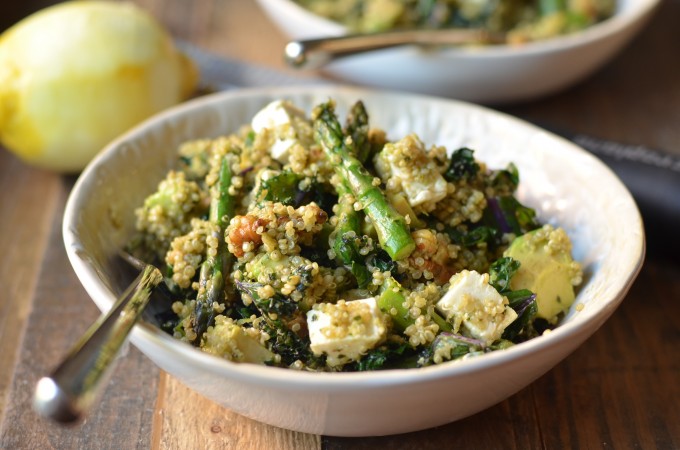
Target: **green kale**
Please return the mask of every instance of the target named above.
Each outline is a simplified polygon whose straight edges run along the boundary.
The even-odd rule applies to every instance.
[[[445,231],[454,243],[466,248],[471,248],[485,242],[493,248],[500,244],[501,234],[498,230],[492,227],[483,225],[481,226],[477,226],[468,231],[461,228],[447,227],[446,226]]]
[[[474,158],[474,151],[466,147],[463,147],[453,152],[451,156],[449,166],[442,176],[448,181],[457,181],[463,179],[471,179],[475,177],[481,168]]]
[[[520,235],[539,227],[540,225],[536,218],[536,213],[534,209],[524,206],[513,195],[504,195],[487,198],[487,207],[484,213],[483,219],[483,223],[487,226],[498,229],[502,233],[513,233],[516,235]]]
[[[420,352],[420,356],[418,360],[418,366],[422,367],[434,364],[434,358],[435,354],[439,355],[445,360],[452,360],[460,358],[468,354],[483,351],[484,344],[480,341],[450,332],[445,331],[439,334],[432,343]]]
[[[518,315],[517,319],[504,330],[503,339],[513,340],[519,335],[529,326],[534,319],[538,311],[536,296],[533,292],[527,289],[515,290],[514,292],[510,287],[510,283],[511,279],[520,267],[520,262],[510,257],[501,257],[492,264],[489,271],[490,277],[489,283],[502,295],[508,299],[509,305]]]
[[[391,342],[379,346],[366,353],[360,360],[345,366],[343,370],[348,371],[366,371],[395,368],[402,368],[415,367],[408,362],[414,358],[408,358],[409,354],[413,353],[407,342]]]
[[[300,206],[314,202],[328,214],[331,215],[333,206],[337,201],[337,197],[334,192],[333,188],[326,184],[290,171],[283,171],[261,181],[256,197],[258,202],[265,202],[267,201],[278,202],[298,208]]]
[[[389,271],[395,278],[397,274],[397,265],[390,257],[387,252],[381,249],[377,249],[369,255],[366,259],[366,263],[368,268],[371,273],[375,267],[382,272],[386,272]]]
[[[298,186],[303,177],[292,172],[284,171],[262,181],[256,198],[261,202],[271,201],[296,206],[298,194]]]
[[[236,281],[236,287],[243,295],[247,295],[253,302],[257,308],[264,316],[273,317],[291,317],[298,314],[300,311],[299,303],[286,296],[276,293],[272,296],[268,298],[262,298],[257,291],[265,285],[258,283],[253,283]]]
[[[365,263],[366,256],[361,254],[361,250],[370,244],[370,238],[365,235],[358,236],[354,231],[350,231],[336,237],[334,244],[334,250],[344,264],[356,278],[357,284],[360,289],[365,288],[371,280],[372,276]]]
[[[503,332],[503,339],[514,341],[520,336],[530,334],[535,326],[535,320],[538,310],[538,306],[536,300],[536,295],[530,291],[525,289],[512,292],[507,296],[510,302],[509,306],[517,312],[518,316]]]
[[[510,281],[519,268],[520,266],[520,262],[510,257],[501,257],[492,263],[489,270],[490,279],[489,282],[500,294],[505,295],[506,293],[511,291],[510,286]]]
[[[519,184],[519,173],[517,167],[511,162],[506,169],[502,170],[494,171],[491,178],[491,186],[498,189],[504,187],[510,192],[514,192]]]
[[[275,320],[269,319],[264,321],[260,322],[260,328],[267,333],[270,337],[268,344],[271,350],[281,356],[281,362],[284,367],[290,366],[297,361],[301,361],[307,366],[314,369],[325,367],[325,355],[318,356],[313,354],[310,349],[310,345],[308,337],[299,335],[292,331],[280,320]]]

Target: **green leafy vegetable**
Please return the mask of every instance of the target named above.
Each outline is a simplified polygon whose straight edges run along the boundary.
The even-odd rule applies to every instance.
[[[462,246],[468,248],[484,243],[496,246],[500,243],[501,233],[496,229],[489,226],[477,226],[468,231],[465,231],[460,228],[446,227],[445,231],[454,243]]]
[[[536,211],[521,204],[514,196],[507,195],[488,198],[487,203],[488,205],[483,218],[484,223],[494,228],[498,228],[502,233],[513,233],[516,235],[520,235],[537,228],[540,226],[536,218]]]
[[[492,264],[489,271],[490,277],[489,283],[502,295],[508,299],[509,305],[518,315],[517,319],[504,330],[503,337],[505,339],[512,340],[524,330],[534,319],[538,311],[538,306],[536,300],[536,295],[531,291],[527,289],[515,290],[514,292],[510,287],[510,281],[520,267],[520,262],[510,257],[501,257]]]
[[[455,150],[451,156],[449,166],[442,176],[448,181],[457,181],[463,179],[469,179],[474,178],[479,171],[480,167],[474,158],[474,151],[466,147]]]
[[[499,293],[503,295],[511,291],[510,286],[510,281],[519,268],[520,266],[520,262],[510,257],[501,257],[491,264],[489,271],[490,278],[489,282]]]
[[[371,350],[358,361],[347,367],[345,370],[360,371],[367,371],[394,368],[407,368],[409,365],[406,355],[412,352],[409,345],[405,342],[401,343],[388,343]]]

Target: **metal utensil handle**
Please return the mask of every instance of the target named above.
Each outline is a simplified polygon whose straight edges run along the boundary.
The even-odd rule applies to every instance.
[[[450,45],[473,45],[499,43],[504,41],[504,36],[498,36],[483,29],[437,29],[435,30],[412,30],[367,34],[358,34],[312,39],[291,41],[285,46],[284,54],[286,62],[293,67],[300,68],[318,68],[336,59],[365,52],[405,45],[433,46]]]
[[[108,312],[96,321],[73,347],[59,366],[50,375],[40,379],[37,385],[34,398],[34,407],[41,415],[63,423],[73,422],[81,418],[97,396],[99,389],[120,349],[147,303],[152,291],[163,279],[159,270],[153,266],[147,265],[136,279],[127,289]]]

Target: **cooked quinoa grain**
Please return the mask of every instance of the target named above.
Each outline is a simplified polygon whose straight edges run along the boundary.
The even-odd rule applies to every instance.
[[[535,212],[514,198],[520,177],[515,166],[493,170],[473,157],[473,150],[425,144],[416,134],[393,137],[368,122],[368,113],[360,101],[352,107],[343,125],[337,118],[333,101],[317,106],[309,115],[284,99],[268,105],[234,134],[186,142],[179,147],[177,165],[136,211],[138,235],[131,240],[129,250],[166,269],[167,284],[174,301],[162,327],[175,337],[214,355],[234,362],[263,364],[309,371],[350,371],[418,367],[481,355],[539,336],[547,328],[535,326],[536,306],[546,300],[527,286],[509,288],[525,256],[507,256],[516,241],[524,238],[528,252],[559,261],[554,278],[565,278],[570,289],[582,282],[581,266],[571,259],[571,241],[564,230],[537,222]],[[525,270],[523,278],[533,279]]]

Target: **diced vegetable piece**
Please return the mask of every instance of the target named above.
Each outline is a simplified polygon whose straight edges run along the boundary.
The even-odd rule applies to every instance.
[[[231,361],[261,364],[265,364],[270,363],[275,360],[275,355],[262,344],[258,340],[256,331],[252,328],[248,331],[236,323],[233,319],[221,315],[216,317],[214,326],[212,326],[206,331],[202,349],[207,352]]]
[[[538,306],[537,316],[553,323],[559,314],[567,310],[571,305],[575,298],[574,286],[580,284],[582,277],[580,265],[573,260],[571,254],[572,243],[563,229],[546,225],[539,229],[516,238],[504,254],[522,263],[510,282],[510,286],[513,290],[527,289],[535,293]]]

